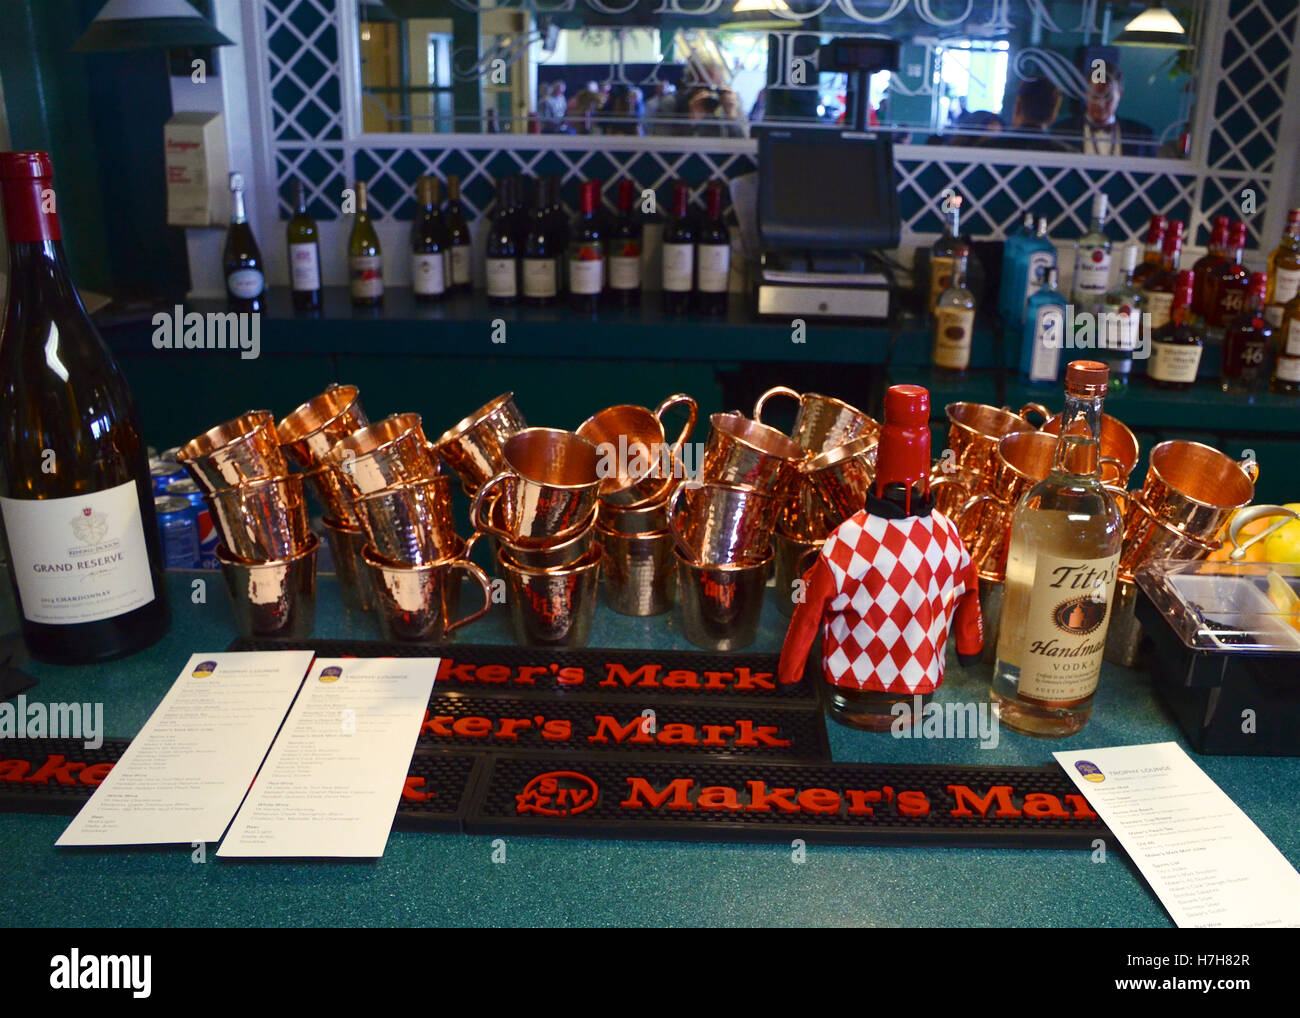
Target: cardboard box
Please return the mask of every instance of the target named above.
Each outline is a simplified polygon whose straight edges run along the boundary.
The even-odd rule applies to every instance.
[[[228,163],[222,115],[214,112],[183,112],[170,117],[164,128],[167,192],[167,221],[172,226],[206,226],[223,224],[227,216],[226,186]]]

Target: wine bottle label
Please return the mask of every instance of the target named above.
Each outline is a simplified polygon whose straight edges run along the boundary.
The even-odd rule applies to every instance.
[[[137,486],[131,480],[116,487],[84,495],[40,500],[0,498],[0,510],[7,533],[23,615],[33,623],[66,625],[96,621],[116,617],[151,603],[155,598]]]
[[[1300,317],[1292,319],[1289,323],[1284,339],[1284,354],[1290,356],[1300,356]]]
[[[1109,615],[1120,555],[1094,559],[1067,558],[1041,553],[1037,555],[1025,631],[1025,643],[1020,653],[1019,700],[1059,709],[1086,701],[1096,690],[1105,646]]]
[[[1275,270],[1274,279],[1273,302],[1277,304],[1286,304],[1300,292],[1300,269],[1290,269],[1278,266]]]
[[[612,256],[609,260],[609,284],[611,289],[622,290],[639,290],[641,286],[641,263],[639,254],[635,256],[621,255]]]
[[[1279,380],[1294,383],[1300,383],[1300,356],[1288,356],[1284,355],[1278,357],[1276,365],[1276,375]]]
[[[1093,298],[1103,296],[1109,288],[1111,269],[1111,257],[1103,248],[1080,247],[1077,253],[1074,278],[1074,294]]]
[[[462,286],[470,283],[471,275],[471,253],[469,245],[455,245],[450,248],[451,275],[453,285]]]
[[[1026,272],[1025,301],[1034,296],[1045,285],[1047,270],[1057,267],[1057,259],[1054,251],[1041,250],[1032,252],[1026,265]]]
[[[694,270],[694,246],[690,244],[678,244],[664,243],[663,248],[663,287],[664,291],[688,292],[692,289]]]
[[[1173,294],[1168,292],[1144,290],[1142,292],[1147,311],[1150,316],[1150,328],[1154,331],[1168,324],[1171,319],[1173,304]]]
[[[504,298],[515,298],[518,294],[517,270],[518,262],[514,258],[488,258],[485,262],[487,291],[489,297]]]
[[[254,269],[241,269],[231,273],[227,278],[228,288],[231,295],[241,299],[253,299],[263,294],[265,285],[263,273]]]
[[[570,251],[568,265],[569,288],[571,293],[582,295],[598,295],[604,287],[604,261],[602,248],[599,243],[574,244]]]
[[[1263,315],[1266,322],[1274,328],[1278,328],[1283,324],[1285,308],[1283,304],[1270,304],[1264,308]]]
[[[412,280],[414,292],[419,295],[436,296],[444,293],[446,289],[445,268],[446,258],[443,252],[435,253],[413,253],[412,258]]]
[[[935,310],[940,294],[950,286],[954,264],[954,259],[946,257],[932,257],[930,261],[930,290],[927,307],[931,311]]]
[[[1032,351],[1030,356],[1029,377],[1030,381],[1055,381],[1059,375],[1059,364],[1065,326],[1063,309],[1058,305],[1048,303],[1039,307],[1035,316]]]
[[[558,291],[557,264],[555,258],[524,258],[523,263],[523,292],[526,297],[547,298],[556,296]]]
[[[722,293],[728,290],[731,250],[729,245],[719,244],[700,244],[697,249],[698,267],[698,287],[701,292],[710,293]]]
[[[1202,346],[1198,344],[1169,343],[1155,342],[1152,349],[1152,355],[1148,370],[1151,377],[1160,381],[1175,383],[1190,383],[1196,380],[1202,353]]]
[[[951,370],[964,371],[969,365],[975,312],[973,308],[937,308],[933,353],[933,362],[935,366]]]
[[[289,244],[292,290],[299,292],[311,292],[321,289],[318,244],[314,243]]]
[[[384,292],[384,285],[382,275],[382,257],[375,255],[368,256],[351,256],[349,260],[351,294],[355,298],[372,298],[382,296]]]

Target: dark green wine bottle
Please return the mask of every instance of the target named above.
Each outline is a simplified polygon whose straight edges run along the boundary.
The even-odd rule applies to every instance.
[[[319,310],[321,302],[321,281],[319,244],[317,224],[307,211],[304,189],[300,180],[293,183],[293,202],[295,211],[287,226],[287,241],[290,269],[292,301],[295,311],[306,312]]]
[[[366,185],[362,180],[355,184],[356,210],[348,246],[348,257],[352,303],[360,307],[372,307],[383,303],[384,285],[382,271],[382,252],[378,236],[368,215]]]
[[[232,196],[232,212],[223,255],[223,266],[227,289],[228,305],[233,312],[256,312],[262,310],[265,288],[264,263],[246,216],[244,198],[244,181],[241,173],[231,173],[229,179],[229,185]]]

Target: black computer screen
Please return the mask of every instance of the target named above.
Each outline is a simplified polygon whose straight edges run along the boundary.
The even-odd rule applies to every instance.
[[[900,228],[891,140],[882,135],[845,135],[836,131],[812,129],[800,131],[766,130],[759,136],[759,227],[764,246],[769,249],[863,250],[896,247]]]

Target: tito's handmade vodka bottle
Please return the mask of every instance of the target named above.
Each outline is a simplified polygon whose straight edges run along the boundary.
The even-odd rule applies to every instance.
[[[1081,730],[1089,719],[1101,665],[1121,549],[1122,524],[1115,500],[1101,483],[1098,455],[1103,403],[1107,386],[1107,367],[1096,361],[1074,361],[1068,367],[1063,418],[1052,470],[1047,478],[1033,487],[1017,506],[1012,519],[1001,627],[990,695],[1002,724],[1016,731],[1039,736],[1066,736]]]

